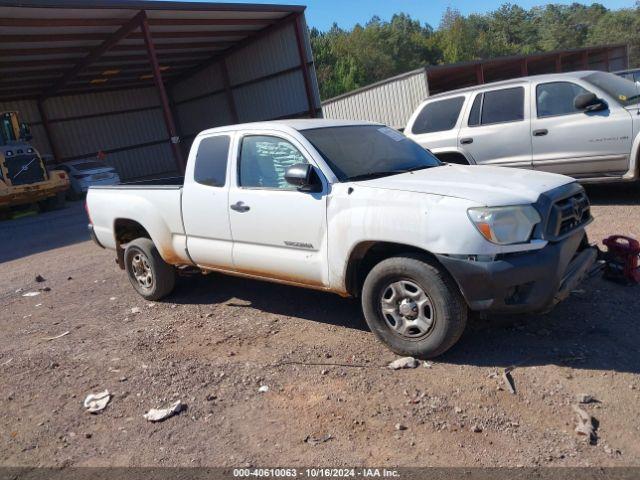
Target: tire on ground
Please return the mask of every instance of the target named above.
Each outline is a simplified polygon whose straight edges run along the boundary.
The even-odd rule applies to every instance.
[[[362,292],[362,305],[366,322],[374,334],[393,351],[398,354],[423,358],[431,358],[441,355],[456,343],[464,331],[468,314],[468,308],[457,286],[441,266],[423,256],[407,254],[386,259],[374,266],[365,279]],[[415,339],[401,336],[388,325],[381,311],[381,298],[389,284],[402,279],[412,281],[421,287],[430,299],[435,314],[433,323],[429,331],[423,336]]]
[[[126,271],[130,281],[135,290],[144,298],[151,301],[162,299],[173,291],[176,281],[176,272],[173,266],[168,264],[163,260],[151,239],[145,238],[137,238],[129,243],[126,248],[124,255],[125,265]],[[153,276],[152,284],[148,289],[138,282],[135,276],[132,265],[132,261],[137,253],[141,253],[146,257]]]

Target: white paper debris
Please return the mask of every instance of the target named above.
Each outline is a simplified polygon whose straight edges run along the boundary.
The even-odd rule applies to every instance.
[[[411,369],[415,368],[419,365],[419,361],[412,357],[402,357],[388,364],[387,368],[395,370],[402,369],[410,368]]]
[[[39,291],[29,291],[31,292],[27,292],[21,295],[24,297],[33,297],[41,294],[40,293]]]
[[[261,393],[265,393],[269,391],[269,387],[267,385],[263,385],[259,387],[258,392]]]
[[[93,394],[89,394],[84,401],[84,407],[88,409],[86,410],[91,413],[96,413],[102,411],[106,407],[110,400],[111,396],[107,389],[105,391]]]
[[[65,336],[69,334],[70,332],[71,331],[66,331],[58,335],[51,337],[44,337],[41,339],[48,341],[54,340]]]
[[[143,416],[147,421],[155,422],[164,420],[181,411],[183,407],[183,405],[179,399],[169,407],[162,409],[151,409],[145,414]]]

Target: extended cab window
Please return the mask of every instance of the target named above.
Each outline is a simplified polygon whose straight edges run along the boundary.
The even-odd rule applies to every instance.
[[[457,97],[433,102],[424,106],[422,110],[418,115],[412,127],[412,134],[418,134],[429,133],[449,130],[453,128],[456,124],[464,101],[464,97]]]
[[[220,187],[225,186],[226,173],[230,140],[230,137],[226,135],[221,135],[203,139],[200,143],[197,152],[194,173],[194,178],[196,182],[209,186]]]
[[[588,91],[575,83],[567,82],[552,82],[548,83],[540,84],[536,87],[536,105],[538,118],[553,116],[564,115],[582,112],[582,110],[576,109],[574,105],[574,101],[575,97],[582,94],[589,93]]]
[[[516,87],[514,88],[502,89],[481,93],[476,96],[469,115],[468,126],[474,126],[501,123],[520,121],[524,120],[524,87]]]
[[[239,186],[253,188],[265,188],[289,190],[295,190],[296,187],[288,183],[285,178],[285,172],[288,167],[301,163],[308,163],[306,159],[294,145],[284,139],[276,137],[255,135],[243,137],[241,148],[239,170]]]

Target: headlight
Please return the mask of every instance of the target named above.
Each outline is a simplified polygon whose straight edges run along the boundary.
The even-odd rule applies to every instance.
[[[485,238],[491,242],[499,244],[510,244],[527,242],[530,239],[534,226],[542,220],[537,211],[530,205],[524,206],[488,207],[472,208],[468,210],[468,216],[477,229]]]

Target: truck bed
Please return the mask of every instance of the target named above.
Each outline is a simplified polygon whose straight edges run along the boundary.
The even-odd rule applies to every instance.
[[[161,256],[169,263],[190,263],[186,251],[186,237],[182,221],[181,203],[182,197],[183,177],[173,177],[134,182],[111,186],[90,186],[87,196],[87,206],[93,225],[93,231],[101,245],[115,250],[118,225],[124,222],[135,222],[146,230],[155,243]]]

